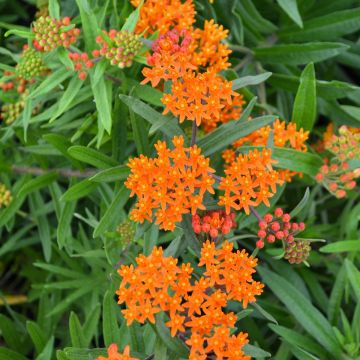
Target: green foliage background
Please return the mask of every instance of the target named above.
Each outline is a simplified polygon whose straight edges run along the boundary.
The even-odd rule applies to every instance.
[[[115,69],[101,62],[92,70],[88,81],[82,82],[67,68],[66,55],[60,50],[46,61],[54,72],[43,81],[33,85],[22,115],[12,126],[0,125],[0,180],[12,190],[14,200],[8,208],[0,210],[0,360],[47,359],[70,360],[93,359],[114,341],[122,348],[127,344],[142,360],[154,354],[155,359],[180,359],[186,357],[186,349],[159,323],[157,327],[134,325],[127,327],[116,304],[114,292],[120,280],[115,271],[119,262],[131,262],[139,252],[149,253],[154,245],[164,245],[167,254],[192,262],[196,259],[191,248],[193,236],[188,218],[172,233],[162,233],[153,225],[137,226],[135,240],[129,245],[125,244],[114,229],[125,219],[133,202],[123,184],[128,172],[125,165],[129,156],[152,153],[154,142],[187,132],[173,117],[161,115],[160,92],[147,86],[140,86],[142,64],[136,63],[128,70]],[[213,5],[205,1],[196,1],[198,24],[211,17],[230,30],[229,41],[234,50],[231,57],[232,69],[225,72],[249,103],[243,118],[251,114],[258,119],[255,128],[239,123],[225,126],[199,140],[199,145],[215,164],[219,164],[219,152],[235,140],[273,121],[278,116],[311,130],[311,140],[316,141],[330,118],[338,126],[344,124],[360,128],[360,92],[359,83],[360,53],[360,2],[352,0],[216,0]],[[359,233],[360,207],[358,190],[343,200],[337,200],[314,182],[313,178],[322,162],[316,152],[303,154],[275,148],[275,156],[281,166],[306,174],[280,190],[272,202],[291,211],[300,201],[296,217],[307,224],[305,237],[326,239],[329,245],[314,243],[309,266],[293,266],[265,251],[260,252],[259,274],[266,286],[265,292],[254,305],[239,314],[238,328],[248,332],[252,345],[246,351],[256,359],[262,359],[272,354],[273,359],[360,359],[360,312]],[[71,16],[82,29],[82,48],[93,49],[98,31],[103,28],[121,28],[133,9],[128,1],[92,0],[50,1],[50,13]],[[0,0],[0,71],[13,67],[29,34],[29,28],[35,8],[33,2]],[[254,234],[256,218],[239,217],[240,235]],[[255,242],[250,238],[237,241],[239,246],[252,250]],[[26,299],[11,306],[8,295],[25,295]],[[41,111],[32,116],[32,110],[41,105]],[[1,94],[0,102],[12,101]]]

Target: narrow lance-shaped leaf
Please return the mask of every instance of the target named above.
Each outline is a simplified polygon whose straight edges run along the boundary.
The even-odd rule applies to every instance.
[[[276,0],[279,5],[294,22],[301,28],[303,27],[303,23],[299,11],[297,3],[297,0]]]
[[[314,124],[316,117],[316,84],[314,64],[310,63],[304,69],[300,78],[300,83],[295,99],[293,110],[292,119],[297,125],[298,129],[302,128],[305,130],[311,130]]]

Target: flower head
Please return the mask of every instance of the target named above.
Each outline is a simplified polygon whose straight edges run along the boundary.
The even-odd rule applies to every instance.
[[[140,10],[140,17],[135,28],[135,32],[138,34],[144,33],[145,35],[154,34],[157,30],[161,34],[163,34],[170,30],[175,29],[177,30],[190,29],[195,21],[195,7],[192,0],[181,1],[179,0],[145,0]],[[141,0],[131,0],[132,5],[139,6]]]
[[[271,151],[267,149],[263,149],[261,153],[257,150],[251,151],[247,154],[240,154],[236,159],[225,171],[225,177],[220,181],[219,189],[224,190],[224,194],[219,197],[219,205],[224,206],[228,214],[231,208],[238,210],[244,209],[248,215],[250,211],[250,206],[256,206],[263,202],[266,206],[270,206],[269,199],[273,196],[276,191],[276,185],[283,182],[280,178],[279,173],[275,170],[273,170],[272,165],[275,161],[271,159]]]
[[[155,146],[158,154],[156,158],[150,159],[142,155],[138,158],[131,159],[128,165],[131,169],[131,173],[124,185],[132,190],[131,196],[135,195],[139,198],[135,209],[131,210],[131,220],[142,222],[146,219],[151,221],[153,209],[155,211],[156,223],[159,224],[161,229],[169,230],[173,230],[177,222],[181,221],[183,214],[190,213],[195,214],[198,209],[204,209],[203,201],[203,197],[206,192],[214,193],[212,186],[214,182],[209,173],[215,172],[209,165],[209,159],[201,155],[201,150],[195,145],[188,148],[184,148],[184,140],[182,136],[173,138],[174,150],[167,148],[166,143],[159,141]]]
[[[67,48],[71,45],[75,43],[80,33],[80,29],[76,28],[72,28],[67,30],[67,27],[71,25],[69,17],[65,17],[61,19],[56,19],[49,16],[44,17],[42,16],[33,23],[33,31],[35,35],[35,39],[33,42],[35,48],[40,51],[47,52],[51,51],[61,46]]]
[[[32,48],[27,45],[25,45],[19,61],[16,67],[16,71],[19,76],[27,81],[31,80],[35,77],[44,73],[47,69],[43,61],[40,53],[36,51]]]
[[[12,196],[11,193],[3,183],[0,183],[0,208],[9,206],[12,200]]]

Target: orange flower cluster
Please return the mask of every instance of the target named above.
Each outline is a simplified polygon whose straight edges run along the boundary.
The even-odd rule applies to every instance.
[[[146,78],[140,84],[145,84],[150,81],[152,87],[156,87],[161,80],[167,81],[168,80],[177,80],[185,75],[189,69],[194,70],[197,68],[190,63],[191,58],[189,52],[189,46],[192,39],[188,32],[184,30],[180,32],[175,30],[172,30],[163,35],[161,35],[153,42],[152,47],[153,54],[147,57],[147,61],[151,68],[143,68],[143,74]]]
[[[219,117],[215,117],[205,118],[202,119],[202,125],[204,132],[208,133],[212,131],[220,124],[226,123],[232,120],[238,120],[240,117],[242,112],[243,106],[246,102],[241,94],[233,98],[231,105],[227,104],[221,109]]]
[[[243,354],[242,347],[248,342],[246,334],[230,335],[230,329],[235,327],[237,316],[231,312],[227,313],[223,311],[227,304],[228,300],[240,301],[245,309],[249,302],[256,301],[255,296],[262,294],[263,284],[254,281],[252,277],[258,261],[247,254],[244,250],[234,253],[232,244],[225,242],[220,249],[216,249],[214,243],[208,241],[203,244],[199,266],[205,265],[206,270],[201,278],[192,285],[190,281],[193,268],[188,264],[177,265],[177,259],[164,257],[162,248],[154,248],[151,254],[147,257],[140,255],[136,260],[138,266],[122,266],[118,271],[122,279],[119,289],[116,293],[119,297],[119,304],[126,303],[127,307],[122,312],[129,325],[135,320],[143,324],[147,320],[153,323],[156,321],[154,315],[162,310],[169,315],[169,320],[166,324],[171,330],[171,335],[175,336],[179,331],[185,333],[187,328],[192,333],[186,342],[191,348],[189,360],[206,359],[206,354],[215,353],[218,359],[226,358],[232,360],[247,360],[251,358]]]
[[[195,15],[196,13],[194,4],[192,0],[187,0],[183,2],[180,0],[145,0],[140,10],[140,17],[137,23],[135,30],[136,33],[140,34],[144,33],[145,35],[153,34],[158,30],[161,35],[172,29],[182,30],[183,29],[190,29],[195,21]],[[138,7],[140,3],[140,0],[130,0],[133,6]]]
[[[214,193],[212,186],[214,181],[210,174],[215,171],[209,166],[209,159],[201,155],[201,150],[195,145],[188,148],[184,148],[184,141],[183,137],[173,137],[174,150],[171,150],[167,147],[165,142],[158,141],[155,147],[158,154],[157,158],[151,159],[142,155],[138,158],[131,159],[128,164],[131,170],[131,173],[124,185],[133,191],[130,196],[137,195],[139,199],[136,205],[136,208],[132,210],[130,218],[135,221],[143,222],[146,219],[151,221],[152,217],[152,211],[156,209],[155,215],[157,224],[159,224],[161,229],[170,230],[174,230],[176,222],[181,221],[182,215],[190,212],[195,215],[197,209],[205,209],[203,202],[203,197],[206,192]]]
[[[192,33],[193,41],[190,47],[190,52],[192,55],[192,63],[198,67],[208,68],[209,71],[219,72],[219,71],[227,69],[230,65],[228,61],[228,55],[232,52],[226,44],[222,44],[221,41],[227,37],[229,31],[224,29],[222,25],[216,24],[213,19],[209,21],[207,19],[204,24],[204,29],[195,29]]]
[[[287,124],[285,121],[281,121],[277,118],[272,127],[268,126],[261,128],[247,136],[238,140],[233,144],[233,148],[236,149],[243,145],[260,146],[266,146],[271,132],[273,131],[274,146],[281,147],[291,148],[300,151],[306,152],[307,148],[305,142],[308,138],[309,132],[302,129],[297,130],[296,124],[291,122]],[[285,181],[290,182],[295,175],[301,175],[301,173],[296,172],[286,169],[277,170],[280,175],[280,178]],[[228,149],[223,152],[222,156],[227,166],[233,162],[236,156],[235,150]]]
[[[95,360],[139,360],[138,358],[134,358],[130,356],[130,350],[129,346],[126,346],[124,350],[123,354],[121,354],[118,352],[118,348],[116,344],[114,344],[114,343],[110,345],[107,351],[108,353],[108,357],[101,356],[97,357],[97,359]]]
[[[186,119],[195,121],[198,127],[204,119],[220,118],[220,113],[226,102],[230,106],[232,103],[232,97],[238,95],[232,89],[232,83],[211,72],[207,72],[202,74],[196,74],[192,72],[188,72],[181,79],[173,81],[171,94],[164,94],[162,101],[166,107],[164,113],[171,111],[174,115],[179,117],[180,123]]]
[[[225,191],[224,195],[219,197],[219,205],[225,206],[226,212],[229,213],[231,208],[238,210],[244,209],[248,215],[250,211],[250,206],[256,206],[263,202],[266,206],[270,206],[269,200],[276,191],[276,184],[283,184],[278,171],[273,170],[272,165],[275,161],[271,159],[271,150],[267,149],[263,149],[261,153],[257,150],[251,151],[247,154],[240,154],[235,160],[225,171],[225,177],[220,181],[219,189]]]

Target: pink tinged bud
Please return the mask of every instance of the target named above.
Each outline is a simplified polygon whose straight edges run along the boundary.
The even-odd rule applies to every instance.
[[[285,222],[289,222],[291,220],[291,216],[287,213],[283,215],[282,220]]]
[[[264,230],[265,229],[267,228],[267,223],[266,222],[262,220],[262,222],[261,220],[258,224],[259,228]]]
[[[338,186],[337,183],[333,182],[329,184],[329,188],[332,192],[333,191],[337,190]]]
[[[280,229],[280,225],[279,222],[273,222],[275,223],[271,224],[271,229],[276,232],[277,231],[281,230]]]
[[[288,243],[292,243],[294,240],[294,239],[293,235],[288,235],[286,239],[286,240]]]
[[[200,234],[201,232],[201,226],[197,224],[195,225],[193,225],[193,229],[196,234]]]
[[[85,80],[87,76],[86,72],[80,72],[78,76],[80,78],[78,79]]]
[[[265,233],[267,232],[263,230],[259,230],[258,233],[257,233],[260,238],[265,238],[267,233]]]
[[[208,233],[210,230],[210,224],[208,223],[203,223],[202,227],[202,231],[206,233]]]
[[[267,238],[267,241],[270,243],[274,243],[276,239],[274,235],[273,234],[269,234]]]
[[[302,222],[300,223],[299,224],[299,228],[302,232],[305,228],[305,224],[306,223]]]
[[[272,221],[273,217],[271,214],[267,214],[264,216],[264,220],[268,223],[270,223]]]
[[[356,186],[356,182],[354,181],[349,181],[351,182],[346,183],[346,188],[348,189],[352,189]]]
[[[260,240],[259,239],[256,243],[256,247],[260,249],[262,249],[264,246],[264,241]]]
[[[291,228],[293,231],[297,231],[299,228],[299,227],[298,223],[293,223],[291,224]]]
[[[213,228],[210,230],[210,235],[212,238],[216,238],[218,235],[218,230]]]
[[[227,234],[229,233],[231,228],[227,226],[223,226],[222,229],[222,234],[226,235]]]
[[[276,208],[274,213],[276,217],[279,217],[283,215],[283,210],[280,208]]]
[[[277,231],[275,235],[277,239],[283,239],[284,237],[284,233],[281,231]]]

